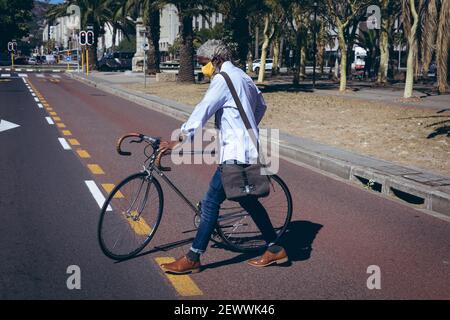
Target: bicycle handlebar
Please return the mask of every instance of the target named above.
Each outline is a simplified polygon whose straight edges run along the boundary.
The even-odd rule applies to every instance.
[[[135,137],[139,139],[137,140],[132,140],[128,143],[140,143],[144,141],[146,141],[150,143],[156,149],[159,147],[160,139],[159,137],[150,137],[142,134],[136,133],[129,133],[119,138],[117,142],[116,149],[119,154],[123,156],[130,156],[132,152],[126,151],[121,150],[121,146],[124,140],[131,137]]]
[[[161,157],[165,155],[170,154],[170,151],[166,149],[159,149],[160,139],[159,137],[152,137],[137,133],[129,133],[119,138],[117,142],[116,149],[119,154],[123,156],[131,156],[131,152],[127,151],[123,151],[121,147],[122,144],[125,139],[134,137],[139,139],[135,140],[132,140],[128,143],[140,143],[144,141],[148,141],[157,152],[155,160],[155,164],[159,170],[164,171],[169,171],[172,169],[169,167],[163,167],[160,162],[161,162]]]

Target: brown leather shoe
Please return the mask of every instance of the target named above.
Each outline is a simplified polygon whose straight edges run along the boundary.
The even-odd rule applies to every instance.
[[[274,264],[281,264],[286,263],[290,260],[289,259],[285,250],[283,249],[277,253],[273,253],[268,250],[264,253],[261,257],[249,260],[247,262],[249,265],[257,267],[265,267]]]
[[[201,265],[199,261],[198,262],[192,261],[185,256],[184,256],[171,263],[162,264],[161,267],[166,273],[181,274],[185,274],[196,273],[200,272],[200,269]]]

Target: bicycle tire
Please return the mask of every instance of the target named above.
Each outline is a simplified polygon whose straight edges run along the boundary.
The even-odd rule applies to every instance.
[[[232,234],[228,231],[230,226],[221,221],[220,214],[224,215],[222,205],[220,210],[218,223],[216,230],[219,236],[225,245],[234,250],[240,252],[251,252],[260,251],[266,248],[266,244],[262,238],[262,235],[255,225],[253,229],[258,230],[253,232],[255,235],[246,237],[240,236],[240,233],[245,235],[246,231],[235,232]],[[278,241],[286,231],[291,220],[293,207],[292,202],[292,197],[287,186],[281,178],[277,175],[271,175],[270,177],[272,184],[271,194],[266,198],[260,198],[262,204],[263,201],[267,202],[274,193],[276,189],[273,182],[282,189],[278,190],[284,193],[286,204],[286,208],[285,217],[281,217],[282,222],[275,225],[273,215],[271,218],[271,212],[265,207],[277,233],[277,237],[275,241]],[[253,221],[249,213],[242,213],[246,211],[240,207],[240,212],[230,213],[224,213],[229,215],[225,218],[229,220],[233,219],[233,214],[238,218],[243,217],[240,221],[243,219],[251,219],[250,224]],[[234,202],[234,207],[239,206],[239,203]],[[238,223],[234,223],[233,226],[238,225]]]
[[[160,183],[153,177],[149,181],[147,172],[140,172],[129,176],[121,181],[110,193],[101,210],[98,226],[98,238],[101,249],[106,256],[115,260],[124,260],[132,257],[139,253],[151,240],[155,234],[160,223],[163,211],[164,202],[163,193]],[[105,238],[105,231],[109,232],[112,230],[105,230],[105,218],[110,216],[120,224],[125,225],[124,229],[131,229],[135,236],[141,236],[142,241],[136,246],[132,246],[131,250],[124,250],[124,252],[120,252],[115,247],[119,240],[118,238],[112,247]],[[115,208],[120,206],[112,202],[118,199],[125,199],[129,192],[124,188],[135,180],[139,183],[140,179],[141,185],[135,200],[131,195],[131,207],[124,212],[120,212],[120,210]],[[141,218],[141,214],[149,202],[149,192],[152,185],[156,189],[157,199],[153,202],[157,205],[154,222],[150,227],[143,217]],[[145,185],[145,194],[143,199],[143,203],[138,204],[141,210],[136,220],[132,213],[137,213],[137,210],[133,210],[133,207],[141,193],[142,185]],[[111,216],[118,211],[122,214]],[[121,231],[119,238],[124,231]]]

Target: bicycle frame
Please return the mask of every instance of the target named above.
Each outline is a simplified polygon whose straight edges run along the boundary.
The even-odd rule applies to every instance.
[[[159,168],[154,166],[154,163],[156,158],[155,154],[151,154],[153,155],[149,158],[150,161],[148,165],[144,169],[142,172],[147,172],[149,179],[153,179],[153,171],[157,173],[157,175],[163,179],[175,192],[194,212],[196,214],[200,214],[200,210],[198,205],[194,205],[178,188]]]

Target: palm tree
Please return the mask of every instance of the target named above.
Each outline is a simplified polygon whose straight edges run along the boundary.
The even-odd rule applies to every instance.
[[[147,52],[147,72],[150,74],[160,73],[160,52],[159,48],[160,32],[160,11],[167,2],[162,0],[127,0],[127,7],[129,12],[136,12],[140,15],[142,15],[144,25],[148,27],[147,41],[149,45],[149,49]]]
[[[194,38],[193,21],[193,17],[199,15],[206,15],[212,10],[213,2],[210,0],[169,0],[168,2],[172,4],[177,8],[180,24],[181,47],[180,50],[180,67],[178,75],[178,81],[183,82],[195,82],[194,71],[194,47],[193,42]]]
[[[359,21],[364,14],[368,4],[372,2],[372,0],[343,0],[339,1],[331,0],[326,1],[327,12],[330,19],[330,23],[336,27],[337,31],[337,37],[341,54],[340,71],[340,85],[339,92],[345,92],[347,80],[347,65],[348,43],[348,36],[346,36],[348,29],[354,21]]]
[[[86,30],[89,26],[94,33],[94,44],[88,49],[89,61],[89,66],[92,70],[96,68],[98,60],[97,54],[98,44],[98,38],[104,34],[104,27],[107,22],[110,22],[113,16],[112,5],[116,0],[66,0],[63,4],[52,9],[48,12],[48,16],[53,18],[66,15],[66,11],[67,7],[73,4],[79,6],[81,14],[80,18],[81,22],[81,28]]]
[[[450,1],[446,0],[441,0],[441,6],[439,16],[439,20],[436,41],[436,50],[437,72],[437,76],[438,88],[439,92],[444,93],[449,89],[448,82],[448,66],[450,37],[449,33],[450,27]]]

